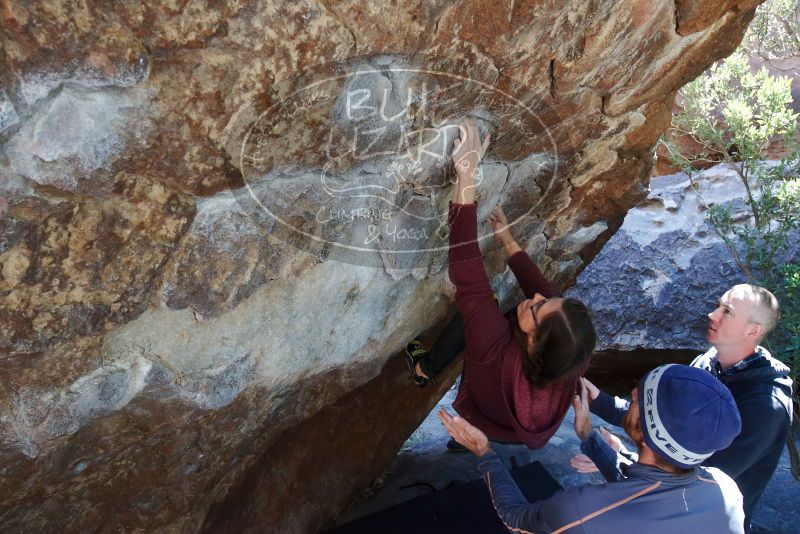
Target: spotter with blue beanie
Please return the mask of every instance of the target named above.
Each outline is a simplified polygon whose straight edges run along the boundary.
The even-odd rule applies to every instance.
[[[728,447],[741,430],[739,411],[729,389],[706,371],[685,365],[671,364],[656,368],[645,375],[631,394],[632,401],[626,405],[608,405],[609,417],[617,419],[638,449],[638,461],[629,465],[621,456],[617,464],[626,477],[618,481],[566,489],[545,500],[528,503],[481,431],[460,417],[453,417],[443,410],[439,412],[440,419],[451,436],[479,457],[479,464],[498,515],[510,531],[522,533],[601,533],[614,532],[683,533],[744,533],[744,518],[742,496],[734,481],[719,469],[699,466],[717,451]],[[589,391],[581,379],[578,395],[572,400],[575,413],[575,432],[581,440],[581,451],[598,462],[613,450],[605,438],[593,429],[589,413]]]
[[[776,297],[765,288],[748,284],[741,284],[733,287],[720,298],[718,305],[708,316],[707,340],[713,345],[710,350],[693,361],[690,366],[704,370],[729,389],[739,412],[742,429],[729,446],[718,451],[703,461],[704,466],[718,468],[733,478],[742,494],[745,517],[745,532],[751,531],[751,521],[759,499],[776,469],[790,428],[793,415],[792,390],[793,385],[788,367],[774,358],[760,344],[780,320],[780,309]],[[581,379],[589,393],[591,411],[612,424],[619,425],[621,416],[627,406],[627,401],[605,394],[586,379]],[[617,480],[624,477],[617,464],[620,455],[610,451],[607,456],[596,455],[593,462],[576,455],[571,464],[581,472],[601,471],[606,480]],[[631,462],[636,460],[634,455],[621,448],[620,454]]]

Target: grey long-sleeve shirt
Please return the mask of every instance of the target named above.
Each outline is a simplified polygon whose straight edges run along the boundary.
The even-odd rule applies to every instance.
[[[696,468],[683,475],[675,475],[645,464],[620,465],[627,478],[621,481],[599,485],[589,485],[560,491],[548,499],[531,503],[527,502],[497,455],[492,452],[480,458],[479,465],[489,489],[494,506],[500,518],[509,530],[520,533],[606,533],[631,532],[699,534],[720,533],[743,533],[742,497],[732,479],[716,468]],[[600,449],[609,447],[595,430],[580,446],[589,457],[598,457]]]

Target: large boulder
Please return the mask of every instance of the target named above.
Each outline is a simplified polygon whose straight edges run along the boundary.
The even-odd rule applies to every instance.
[[[658,2],[645,0],[573,2],[556,7],[533,2],[439,1],[416,3],[234,1],[77,2],[0,0],[0,470],[0,531],[194,531],[234,523],[238,531],[312,532],[339,510],[401,444],[448,382],[427,393],[411,389],[402,365],[386,364],[414,334],[440,324],[455,310],[444,293],[447,200],[452,172],[446,159],[457,118],[470,115],[494,138],[479,185],[481,218],[500,201],[514,222],[514,230],[558,287],[568,286],[645,193],[655,141],[668,124],[676,90],[738,44],[756,3],[751,0]],[[512,283],[482,223],[480,235],[493,281],[509,305]],[[340,463],[321,452],[352,424],[361,440],[338,440]],[[313,493],[325,506],[292,506]],[[385,415],[362,421],[359,412],[369,408]],[[259,508],[280,493],[282,506]],[[339,406],[346,416],[317,417]]]
[[[705,336],[708,323],[707,314],[713,310],[722,294],[733,285],[746,282],[746,278],[722,238],[707,221],[708,206],[729,205],[734,221],[751,224],[750,212],[745,202],[747,193],[736,171],[727,164],[719,164],[696,174],[692,179],[683,173],[653,177],[649,197],[629,211],[622,226],[578,278],[577,283],[565,294],[584,300],[591,308],[599,336],[598,349],[602,351],[637,353],[664,351],[684,351],[695,354],[708,348]],[[797,255],[797,250],[790,250],[784,261]],[[732,243],[741,253],[741,244],[733,239]]]

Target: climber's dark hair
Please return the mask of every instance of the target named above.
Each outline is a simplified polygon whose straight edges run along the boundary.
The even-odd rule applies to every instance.
[[[596,340],[596,333],[587,308],[580,300],[568,298],[562,301],[560,311],[548,314],[539,323],[533,347],[529,347],[527,335],[519,329],[515,315],[511,322],[515,338],[520,346],[522,355],[521,362],[523,373],[532,385],[542,386],[560,382],[574,376],[588,361],[595,348]]]

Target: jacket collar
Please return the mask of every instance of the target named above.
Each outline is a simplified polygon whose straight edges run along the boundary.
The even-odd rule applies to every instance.
[[[761,380],[771,381],[788,377],[789,369],[786,365],[771,356],[768,350],[759,345],[755,352],[723,372],[717,358],[717,351],[713,347],[700,358],[697,366],[706,370],[726,384],[735,382]]]
[[[716,354],[716,349],[713,349],[715,352],[712,358],[712,374],[716,377],[727,377],[751,368],[758,365],[761,361],[766,361],[770,353],[762,347],[758,346],[755,352],[735,364],[726,370],[723,371]]]
[[[626,476],[630,478],[639,478],[647,480],[658,481],[664,484],[675,485],[682,485],[691,483],[697,480],[702,472],[700,468],[696,467],[684,474],[676,474],[667,472],[653,466],[638,463],[634,463],[628,465],[624,464],[620,466]]]

